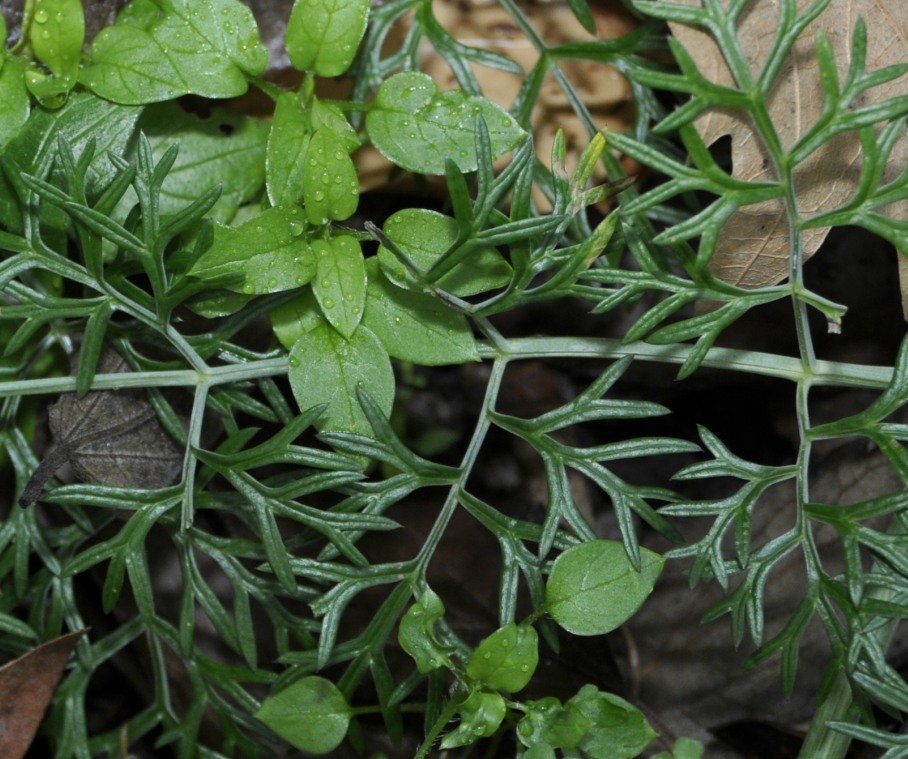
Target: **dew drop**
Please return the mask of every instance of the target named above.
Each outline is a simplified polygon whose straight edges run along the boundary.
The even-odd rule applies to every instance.
[[[355,316],[356,315],[360,314],[361,310],[359,306],[355,306],[352,308],[352,312]]]
[[[55,20],[59,23],[61,23],[64,19],[64,15],[63,13],[58,11],[55,15]]]
[[[325,194],[323,191],[319,190],[314,193],[314,199],[316,202],[320,202],[324,200],[325,198]]]
[[[264,228],[260,225],[255,226],[255,232],[259,234],[261,234],[264,232]]]
[[[306,284],[308,280],[303,276],[301,275],[296,277],[296,283],[298,286],[302,286]]]
[[[352,302],[354,298],[353,299],[353,295],[348,293],[344,297],[345,301],[350,302]]]
[[[484,659],[488,660],[491,659],[491,652],[485,652],[484,655]]]
[[[45,24],[49,19],[49,15],[47,11],[43,9],[36,10],[34,17],[34,22],[41,24]]]
[[[243,286],[243,292],[247,294],[252,294],[255,292],[255,288],[253,284],[252,283],[248,283]]]
[[[305,225],[299,221],[291,221],[289,225],[291,235],[295,237],[301,235],[305,229]],[[294,261],[299,262],[298,256]]]
[[[46,29],[42,31],[41,36],[43,39],[47,40],[51,38],[51,32]],[[50,55],[51,55],[55,54],[53,50],[49,50]]]
[[[334,307],[334,301],[331,299],[326,299],[323,304],[325,308],[330,309]]]
[[[288,362],[291,368],[296,368],[300,366],[300,361],[298,357],[291,355],[288,360]]]
[[[401,318],[400,316],[396,316],[394,317],[394,321],[396,324],[400,324],[401,322]]]
[[[340,176],[336,176],[334,179],[334,183],[338,185],[342,183],[343,180],[342,179]]]
[[[522,672],[528,672],[529,670],[529,666],[525,664],[520,666],[520,668]]]
[[[341,160],[345,157],[345,153],[339,150],[335,152],[334,157],[337,160]]]
[[[276,278],[271,278],[268,282],[268,286],[269,290],[274,291],[278,284],[278,282]]]
[[[326,289],[330,287],[331,286],[331,282],[327,279],[323,279],[321,283],[321,286]]]

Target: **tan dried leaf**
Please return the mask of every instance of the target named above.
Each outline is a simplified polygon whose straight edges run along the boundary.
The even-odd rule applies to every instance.
[[[836,57],[840,81],[844,81],[851,59],[852,34],[858,18],[864,18],[868,33],[867,71],[871,71],[908,60],[908,7],[903,0],[832,0],[827,9],[804,31],[785,60],[766,102],[783,148],[789,150],[817,120],[824,104],[815,51],[815,34],[821,28],[828,37]],[[711,263],[716,274],[726,281],[748,287],[775,285],[789,274],[789,223],[781,199],[741,208],[723,225]],[[845,205],[853,196],[862,166],[862,152],[857,132],[845,132],[822,146],[795,169],[795,185],[800,216],[807,217]],[[748,181],[776,179],[770,156],[745,112],[715,109],[702,114],[694,124],[708,146],[727,135],[731,137],[733,176]],[[780,0],[752,0],[739,17],[738,36],[755,78],[764,66],[773,44],[780,14]],[[715,41],[702,30],[672,22],[671,31],[690,54],[704,76],[721,85],[734,86],[733,77]],[[908,94],[908,75],[865,92],[861,106]],[[908,149],[904,136],[895,147],[883,181],[892,181],[908,161]],[[829,227],[807,230],[804,234],[805,260],[816,252],[828,232]],[[908,266],[900,254],[899,261],[904,312],[908,319]],[[908,219],[908,201],[900,201],[880,210],[895,219]],[[797,0],[798,11],[803,12],[813,0]],[[701,6],[701,0],[674,0],[684,5]]]
[[[0,755],[5,759],[21,759],[26,753],[33,740],[48,705],[53,695],[71,653],[80,639],[86,634],[87,630],[80,630],[59,637],[45,643],[0,667]]]

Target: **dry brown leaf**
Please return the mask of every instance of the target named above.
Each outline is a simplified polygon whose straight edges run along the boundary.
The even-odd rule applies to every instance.
[[[908,57],[908,5],[902,0],[832,0],[827,9],[802,33],[782,67],[766,102],[784,148],[789,150],[816,121],[824,104],[815,51],[815,33],[820,28],[827,34],[836,57],[841,82],[851,62],[852,33],[859,16],[866,22],[868,34],[867,71],[906,61]],[[741,208],[723,225],[712,260],[712,269],[724,280],[747,287],[774,285],[788,277],[789,225],[782,201],[774,200]],[[841,206],[852,198],[863,165],[858,133],[849,131],[832,139],[796,168],[795,183],[801,216],[809,216]],[[771,160],[745,113],[715,109],[702,114],[694,124],[708,146],[727,134],[732,140],[733,176],[748,181],[775,180]],[[778,24],[780,0],[753,0],[739,18],[738,37],[755,75],[761,70],[769,54]],[[671,23],[672,32],[690,54],[705,77],[717,83],[731,87],[734,81],[717,45],[706,32],[681,24]],[[908,75],[865,92],[862,106],[908,93]],[[906,141],[903,137],[893,152],[884,180],[894,179],[908,160]],[[830,229],[820,228],[804,232],[805,259],[815,253]],[[899,261],[903,309],[908,319],[908,266],[900,254]],[[908,218],[908,200],[886,206],[885,214],[898,219]],[[700,6],[702,0],[675,0],[683,5]],[[796,0],[800,12],[809,6],[813,0]]]
[[[0,667],[0,756],[4,759],[22,759],[32,742],[72,651],[88,630],[80,630],[59,637],[45,643]]]

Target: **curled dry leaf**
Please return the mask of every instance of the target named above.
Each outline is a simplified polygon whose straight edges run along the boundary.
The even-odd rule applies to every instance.
[[[908,43],[908,19],[903,0],[832,0],[826,10],[805,29],[789,53],[767,98],[768,108],[783,148],[788,149],[817,121],[824,103],[815,50],[816,31],[822,29],[829,39],[835,55],[840,81],[844,80],[852,58],[852,35],[858,18],[865,19],[868,34],[867,71],[904,62]],[[773,200],[740,208],[725,222],[712,258],[712,269],[724,280],[747,287],[774,286],[789,275],[789,226],[782,200]],[[853,197],[862,168],[862,151],[857,131],[838,135],[818,149],[794,170],[800,215],[807,217],[842,206]],[[734,177],[748,181],[776,181],[771,160],[747,115],[739,110],[713,109],[704,113],[694,123],[707,146],[730,135]],[[748,5],[739,19],[738,38],[755,75],[763,68],[772,47],[780,14],[780,0],[762,0]],[[734,86],[734,79],[717,45],[705,31],[674,22],[670,28],[707,78],[724,86]],[[908,92],[908,75],[865,92],[862,107]],[[908,158],[908,146],[902,137],[893,152],[883,182],[897,178]],[[828,233],[829,227],[804,230],[805,259],[815,253]],[[903,309],[908,319],[908,263],[899,255]],[[888,205],[880,211],[896,219],[908,219],[908,200]],[[681,5],[700,6],[702,0],[673,0]],[[796,0],[800,13],[812,4],[812,0]]]
[[[80,630],[56,638],[45,643],[0,667],[0,755],[5,759],[21,759],[26,753],[33,740],[48,705],[59,682],[70,654],[87,630]]]

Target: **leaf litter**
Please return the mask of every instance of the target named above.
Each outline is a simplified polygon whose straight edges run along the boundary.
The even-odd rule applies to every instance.
[[[54,438],[53,445],[28,482],[20,499],[20,505],[29,506],[38,499],[47,481],[66,463],[70,464],[75,475],[84,482],[124,488],[145,489],[165,487],[175,482],[182,468],[183,452],[159,422],[153,406],[141,392],[123,389],[91,391],[81,398],[74,393],[65,394],[48,409],[49,425]],[[128,367],[125,359],[112,349],[102,351],[97,373],[111,374],[125,371]]]
[[[818,120],[825,104],[816,54],[816,34],[820,29],[827,35],[835,57],[840,82],[845,80],[852,58],[852,34],[859,17],[865,21],[868,35],[866,70],[872,71],[904,62],[908,44],[908,19],[903,0],[831,0],[828,7],[804,30],[788,54],[767,97],[767,106],[783,149],[789,151]],[[720,233],[710,265],[720,278],[741,286],[756,288],[777,284],[789,275],[789,225],[783,199],[777,199],[742,207],[729,218]],[[847,204],[855,194],[863,164],[859,131],[852,130],[835,136],[793,169],[800,215],[805,218]],[[708,146],[730,135],[734,178],[748,181],[777,181],[770,155],[743,111],[711,108],[693,123]],[[772,50],[781,9],[781,0],[763,0],[748,5],[739,19],[737,35],[754,76],[762,70]],[[723,86],[734,86],[733,76],[713,38],[701,29],[670,22],[672,32],[708,79]],[[859,106],[865,107],[893,97],[908,95],[908,74],[863,92]],[[908,161],[908,141],[903,135],[894,148],[882,182],[895,180]],[[803,230],[804,261],[817,251],[828,233],[829,227]],[[908,260],[898,255],[903,311],[908,319]],[[899,221],[908,218],[908,200],[899,200],[877,210]],[[813,4],[812,0],[796,0],[799,14]],[[676,0],[680,5],[699,6],[701,0]]]

